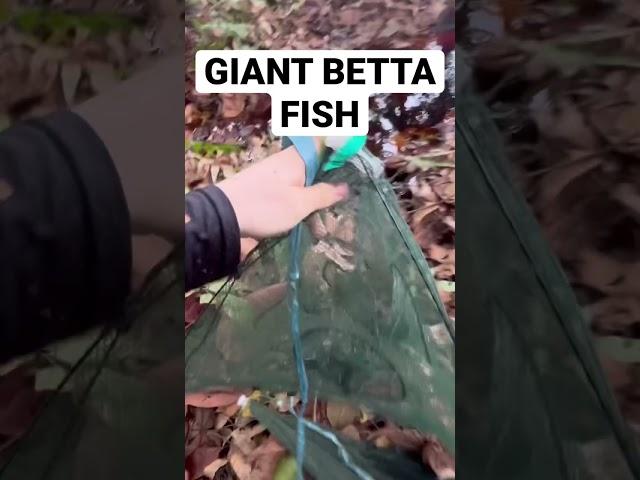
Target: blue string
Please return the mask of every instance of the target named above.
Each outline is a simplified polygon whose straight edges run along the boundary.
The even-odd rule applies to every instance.
[[[315,424],[305,419],[301,420],[305,426],[314,431],[333,443],[337,447],[339,455],[344,464],[359,478],[362,480],[375,480],[369,474],[353,462],[348,452],[336,435],[334,433],[327,431]]]
[[[290,324],[294,354],[300,391],[301,407],[297,415],[296,474],[297,480],[304,480],[303,470],[306,438],[304,414],[308,404],[308,392],[309,388],[303,352],[300,329],[300,314],[298,292],[300,273],[300,248],[302,227],[299,223],[292,231],[290,235],[290,261],[288,279],[288,303],[290,314]],[[318,169],[318,164],[316,148],[312,138],[308,137],[290,137],[284,139],[284,147],[294,145],[304,161],[306,174],[305,185],[308,186],[312,184]]]
[[[306,420],[304,416],[308,403],[309,384],[304,359],[300,328],[299,288],[300,270],[300,249],[302,230],[302,225],[298,224],[292,231],[289,238],[290,244],[290,261],[288,277],[288,303],[290,314],[290,324],[294,354],[300,391],[301,408],[297,413],[292,410],[297,419],[296,428],[296,480],[304,480],[304,458],[306,442],[306,435],[305,426],[315,431],[329,440],[335,445],[344,464],[362,480],[374,480],[371,476],[352,462],[350,456],[336,435],[326,431]],[[294,145],[304,161],[306,174],[305,185],[309,186],[312,184],[319,167],[317,157],[316,147],[311,137],[289,137],[284,139],[284,148]]]

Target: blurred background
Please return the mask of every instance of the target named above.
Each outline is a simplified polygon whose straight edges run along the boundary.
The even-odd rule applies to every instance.
[[[489,106],[503,136],[511,169],[520,190],[525,196],[575,292],[591,331],[599,356],[624,416],[637,431],[640,423],[640,384],[637,380],[640,362],[640,232],[640,134],[638,129],[640,90],[640,3],[632,1],[608,1],[564,2],[499,0],[491,2],[466,1],[458,3],[457,28],[459,44],[470,53],[473,80],[482,98]]]

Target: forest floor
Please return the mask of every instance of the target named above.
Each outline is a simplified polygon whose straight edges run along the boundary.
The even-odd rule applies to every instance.
[[[494,113],[504,139],[513,173],[575,292],[593,334],[594,344],[624,416],[640,433],[640,376],[640,162],[640,137],[637,120],[640,112],[640,4],[632,1],[576,3],[499,1],[467,6],[460,14],[459,40],[473,55],[476,86]]]
[[[317,0],[265,2],[256,0],[216,1],[193,0],[187,5],[185,111],[185,189],[189,190],[219,181],[279,150],[281,142],[269,132],[270,100],[268,95],[254,94],[199,95],[194,90],[193,55],[198,48],[336,49],[413,49],[437,48],[439,38],[433,27],[447,6],[441,1],[411,1],[400,4],[384,0],[324,1]],[[386,173],[394,186],[405,217],[432,268],[441,296],[452,319],[455,315],[455,122],[453,72],[454,57],[452,52],[448,58],[449,89],[443,95],[379,95],[372,97],[370,107],[372,115],[367,147],[384,161]],[[192,480],[201,478],[271,480],[278,465],[288,461],[288,454],[251,419],[238,414],[237,394],[212,392],[187,397],[186,420],[187,435],[185,476]],[[398,447],[415,456],[441,474],[452,467],[452,461],[427,435],[401,428],[350,405],[316,401],[317,421],[353,439],[369,442],[383,448]],[[187,328],[196,318],[210,295],[195,292],[187,298]],[[288,403],[286,394],[274,394],[273,408]],[[203,441],[202,426],[208,424],[211,435]]]

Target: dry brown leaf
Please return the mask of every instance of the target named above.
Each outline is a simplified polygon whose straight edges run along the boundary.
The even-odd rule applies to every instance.
[[[256,448],[256,443],[253,438],[266,430],[266,428],[262,425],[258,424],[251,427],[239,428],[233,431],[231,438],[232,444],[241,452],[249,457]]]
[[[428,247],[427,252],[427,256],[434,261],[441,263],[455,263],[455,250],[437,244],[433,244]]]
[[[592,320],[591,322],[595,332],[606,335],[616,335],[627,336],[631,334],[630,330],[640,317],[640,300],[632,296],[609,296],[588,306],[587,310]]]
[[[577,277],[580,283],[591,287],[602,292],[612,295],[618,295],[622,296],[633,295],[637,295],[640,291],[640,262],[622,262],[592,249],[583,251],[580,257],[580,261],[578,266]]]
[[[577,276],[578,280],[583,284],[604,292],[615,283],[620,281],[623,277],[625,268],[623,264],[612,258],[592,249],[587,249],[581,253],[578,267]]]
[[[236,448],[232,448],[229,455],[229,462],[234,472],[238,477],[239,480],[250,480],[250,477],[252,469],[251,465],[246,456],[240,451]]]
[[[327,403],[326,412],[328,419],[332,427],[337,430],[340,430],[351,424],[360,418],[361,414],[360,410],[345,403],[341,403],[331,401]]]
[[[230,417],[234,416],[240,411],[241,407],[237,403],[227,406],[223,411],[224,414]]]
[[[185,404],[188,405],[200,408],[215,408],[224,407],[235,404],[240,396],[240,393],[228,392],[213,392],[211,393],[197,393],[187,394],[185,397]]]
[[[247,94],[241,94],[225,93],[220,95],[222,102],[222,118],[228,119],[237,117],[244,111],[247,99]]]
[[[339,13],[339,21],[342,25],[346,26],[350,26],[357,25],[361,20],[363,16],[364,12],[361,8],[351,8],[343,10]]]
[[[196,479],[202,476],[205,468],[217,459],[221,449],[213,447],[198,447],[192,454],[187,457],[186,462],[187,470],[192,478]]]
[[[222,429],[227,423],[230,419],[231,417],[223,413],[219,413],[216,417],[214,428],[214,430],[218,431]]]
[[[410,189],[413,195],[419,199],[426,201],[424,202],[434,203],[438,201],[438,196],[434,191],[431,185],[424,179],[417,180],[415,176],[408,183]]]
[[[273,437],[269,436],[266,440],[261,443],[260,446],[253,451],[250,457],[253,461],[259,457],[267,455],[277,455],[286,451],[282,445]]]
[[[430,466],[440,480],[455,479],[455,464],[453,458],[442,446],[439,442],[434,439],[428,439],[422,450],[422,459],[425,464]]]
[[[361,440],[359,430],[352,424],[341,429],[341,433],[347,438],[355,441],[359,441]]]
[[[223,467],[229,463],[229,460],[225,458],[220,458],[215,460],[203,469],[203,475],[209,479],[213,479],[218,471]]]
[[[393,446],[391,442],[385,435],[381,435],[381,436],[375,438],[374,443],[376,447],[381,448],[389,448]]]
[[[445,182],[438,183],[434,185],[434,189],[442,201],[452,204],[455,203],[455,184],[446,180]]]
[[[544,175],[540,182],[540,199],[543,205],[547,205],[556,199],[569,184],[599,166],[602,162],[601,158],[589,156],[585,155],[582,151],[573,150],[567,153],[567,156],[571,158],[571,162],[563,166],[557,166]]]
[[[392,424],[389,424],[378,430],[373,432],[369,436],[368,441],[377,441],[378,438],[385,437],[390,444],[403,450],[410,452],[420,452],[427,438],[415,430],[407,429],[402,429]]]
[[[278,464],[281,458],[286,455],[286,450],[272,437],[268,437],[250,456],[252,461],[253,469],[250,476],[250,480],[272,480]]]
[[[423,220],[428,221],[427,217],[433,213],[439,210],[439,206],[436,202],[431,204],[427,204],[421,207],[415,211],[411,220],[413,228],[417,228],[421,224]]]
[[[202,112],[199,111],[196,105],[192,103],[188,103],[185,107],[185,113],[184,111],[185,121],[185,125],[195,127],[202,123]]]
[[[562,141],[585,150],[591,150],[597,147],[598,143],[597,136],[590,127],[586,123],[583,115],[578,109],[574,103],[566,99],[563,99],[558,101],[554,108],[550,108],[532,109],[532,115],[540,130],[541,134],[549,138]]]
[[[598,131],[608,142],[611,147],[617,151],[625,154],[637,156],[640,152],[640,140],[635,123],[637,118],[637,112],[640,107],[638,103],[630,104],[625,97],[619,98],[616,93],[613,98],[610,98],[601,100],[603,104],[600,108],[593,108],[590,117],[591,121],[596,127]],[[637,102],[637,99],[631,99],[632,101]]]

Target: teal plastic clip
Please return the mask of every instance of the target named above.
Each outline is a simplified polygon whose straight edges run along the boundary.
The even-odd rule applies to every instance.
[[[322,170],[326,172],[343,167],[346,162],[358,154],[364,147],[367,140],[367,136],[355,136],[350,138],[343,146],[336,151],[332,153],[327,162],[323,165]]]

